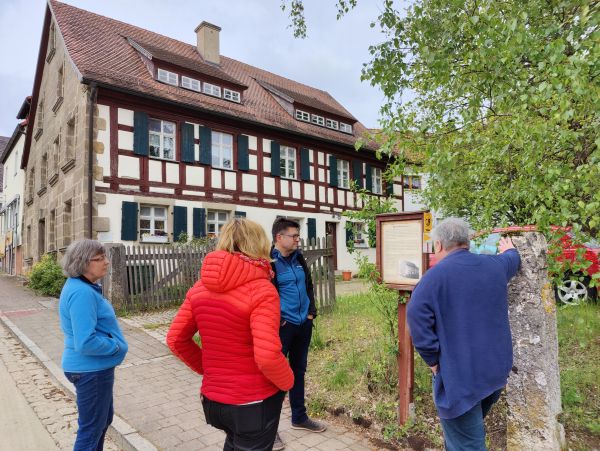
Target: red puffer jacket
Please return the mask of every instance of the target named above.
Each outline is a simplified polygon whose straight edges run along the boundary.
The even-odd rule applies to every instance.
[[[185,301],[174,319],[167,336],[167,343],[172,352],[196,372],[203,375],[201,393],[211,400],[228,404],[242,404],[265,399],[280,390],[290,390],[294,380],[292,371],[281,351],[282,347],[279,336],[280,306],[278,294],[270,279],[271,269],[267,262],[253,260],[241,254],[234,254],[224,251],[215,251],[206,256],[202,266],[200,280],[188,291]],[[197,330],[200,334],[201,348],[192,339]]]

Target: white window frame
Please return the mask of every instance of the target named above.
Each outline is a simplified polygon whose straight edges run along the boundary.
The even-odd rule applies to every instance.
[[[218,237],[221,229],[224,224],[228,221],[230,216],[230,212],[226,210],[207,210],[206,215],[206,231],[208,237]],[[218,217],[222,214],[226,217],[223,219]],[[210,231],[210,226],[214,226],[214,231]]]
[[[325,124],[326,127],[331,129],[338,130],[339,128],[339,122],[331,119],[326,119]]]
[[[142,204],[140,208],[139,220],[140,242],[168,242],[168,207],[159,205]],[[150,221],[150,229],[142,228],[141,223],[142,220],[146,220]],[[164,229],[157,229],[156,222],[159,221],[163,221]],[[146,215],[142,213],[144,208],[150,208],[150,214]],[[161,216],[156,213],[160,210],[165,214]]]
[[[371,168],[371,172],[372,178],[371,176],[372,188],[372,193],[381,195],[383,193],[382,172],[381,168],[373,167]]]
[[[358,248],[368,248],[369,246],[368,232],[366,228],[366,223],[360,222],[351,222],[352,226],[352,229],[354,246]]]
[[[302,110],[297,109],[296,112],[296,119],[302,121],[306,122],[310,122],[310,115],[309,113]]]
[[[286,146],[280,146],[280,161],[281,177],[291,179],[297,179],[297,170],[296,149],[292,147]]]
[[[210,83],[204,82],[203,85],[203,93],[209,95],[216,97],[221,97],[221,87]]]
[[[320,126],[324,126],[325,124],[325,120],[323,116],[312,114],[311,117],[311,121],[312,123]]]
[[[234,102],[239,103],[241,102],[241,96],[240,92],[236,91],[227,88],[223,88],[223,98]]]
[[[200,80],[185,76],[182,75],[181,80],[181,86],[186,89],[192,90],[197,92],[201,92],[201,84]],[[197,84],[197,87],[193,86]]]
[[[161,119],[154,118],[150,118],[150,121],[160,121],[160,132],[154,131],[149,129],[149,148],[150,146],[150,139],[151,135],[155,135],[159,137],[159,155],[150,155],[150,147],[149,150],[149,157],[173,161],[175,160],[176,146],[176,132],[177,128],[175,122],[165,121]],[[165,150],[164,146],[165,138],[173,138],[172,158],[166,157],[165,154]],[[173,132],[172,134],[164,132],[164,123],[173,124]]]
[[[349,189],[350,185],[349,186],[350,174],[350,165],[348,160],[337,159],[337,164],[338,184],[338,188]]]
[[[157,75],[157,79],[160,81],[170,85],[177,86],[180,84],[178,82],[179,78],[179,74],[164,69],[158,68]]]
[[[211,163],[212,167],[216,168],[232,170],[233,168],[233,135],[226,133],[215,131],[211,131]],[[230,144],[224,142],[224,136],[230,136]],[[229,166],[225,166],[225,160],[229,158]],[[216,157],[216,163],[214,162]]]
[[[339,130],[345,133],[353,134],[352,128],[352,125],[341,122],[339,124]]]

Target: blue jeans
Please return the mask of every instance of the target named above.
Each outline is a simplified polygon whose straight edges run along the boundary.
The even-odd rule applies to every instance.
[[[487,414],[495,402],[497,402],[503,389],[500,389],[490,395],[479,402],[467,412],[457,418],[449,419],[440,419],[444,434],[445,448],[448,451],[486,451],[484,419]]]
[[[105,434],[113,418],[113,399],[114,367],[100,371],[74,373],[65,371],[66,378],[75,385],[76,392],[76,401],[78,409],[78,428],[76,440],[74,446],[74,451],[102,451]]]
[[[307,320],[301,325],[296,325],[286,322],[280,328],[280,337],[282,344],[282,353],[289,359],[289,363],[294,375],[294,384],[292,388],[289,392],[289,397],[292,414],[292,424],[298,424],[302,423],[308,419],[306,412],[305,401],[305,374],[307,366],[307,360],[309,347],[312,335],[313,320]]]

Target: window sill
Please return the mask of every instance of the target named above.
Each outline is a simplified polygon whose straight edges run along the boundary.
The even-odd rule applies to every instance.
[[[46,193],[47,189],[47,187],[45,186],[41,188],[39,188],[41,189],[37,191],[37,195],[40,196],[41,196]]]
[[[61,169],[63,173],[66,173],[75,166],[75,160],[73,159],[71,159],[61,166]]]
[[[56,48],[52,48],[48,53],[47,58],[46,56],[46,61],[49,63],[53,58],[56,52]]]
[[[177,162],[174,158],[172,159],[165,158],[149,155],[147,156],[150,158],[156,160],[171,162]]]
[[[53,107],[52,106],[52,110],[55,114],[56,113],[62,104],[64,99],[61,95],[60,97],[57,98]]]
[[[151,236],[142,236],[140,240],[141,243],[159,243],[164,244],[169,243],[169,239],[167,235],[161,236],[153,236],[149,235]]]
[[[58,173],[55,173],[49,178],[48,183],[50,186],[54,186],[58,179]]]
[[[36,142],[43,133],[43,129],[42,128],[38,128],[35,133],[33,137],[34,137],[34,140],[36,140]]]

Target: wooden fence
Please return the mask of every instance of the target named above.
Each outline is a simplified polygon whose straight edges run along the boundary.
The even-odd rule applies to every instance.
[[[214,249],[214,241],[204,245],[141,245],[125,246],[121,244],[109,244],[105,246],[111,263],[111,269],[103,281],[104,294],[118,309],[128,311],[141,311],[161,308],[181,303],[190,287],[198,280],[200,269],[205,255]],[[304,255],[312,275],[316,302],[319,309],[328,310],[332,308],[335,302],[335,279],[331,236],[302,244]]]

